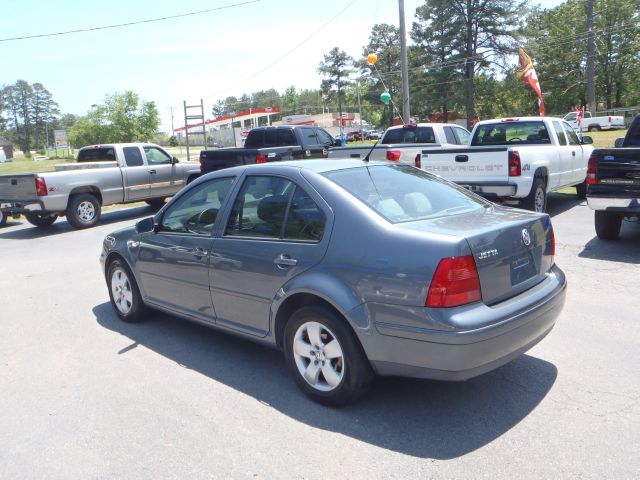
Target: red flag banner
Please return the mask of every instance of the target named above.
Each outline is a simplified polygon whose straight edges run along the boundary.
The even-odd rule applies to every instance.
[[[537,75],[531,59],[527,53],[525,52],[523,48],[518,48],[519,62],[517,73],[520,78],[532,88],[538,97],[539,112],[541,116],[546,115],[542,98],[542,94]]]

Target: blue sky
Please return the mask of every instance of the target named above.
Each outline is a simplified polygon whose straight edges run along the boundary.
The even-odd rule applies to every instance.
[[[102,102],[106,94],[130,90],[139,93],[143,99],[155,101],[161,113],[163,128],[170,131],[170,107],[174,108],[177,127],[183,100],[195,104],[203,97],[207,116],[215,99],[274,87],[281,92],[290,84],[299,88],[319,88],[320,80],[316,70],[323,55],[336,45],[354,57],[359,56],[375,23],[398,23],[398,2],[393,0],[261,0],[255,3],[193,16],[140,25],[53,37],[0,42],[0,85],[13,83],[18,79],[42,83],[50,91],[64,113],[84,114],[93,104]],[[163,0],[112,0],[108,3],[65,0],[48,1],[21,0],[4,9],[0,39],[114,24],[173,15],[230,5],[251,0],[216,0],[180,3]],[[404,0],[407,29],[411,25],[416,7],[424,0]],[[536,2],[547,8],[561,4],[561,0],[543,0]]]

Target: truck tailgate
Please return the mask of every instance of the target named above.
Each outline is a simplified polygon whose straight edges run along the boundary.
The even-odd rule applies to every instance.
[[[634,191],[637,194],[640,189],[640,148],[618,148],[616,149],[604,149],[594,151],[592,155],[598,158],[597,167],[597,184],[596,189],[611,191],[616,191],[621,193]]]
[[[0,176],[0,200],[4,201],[8,201],[30,199],[37,197],[35,181],[36,174],[15,174],[11,175],[4,175]]]
[[[372,151],[372,145],[366,146],[340,147],[333,147],[328,150],[328,159],[348,159],[352,158],[359,159],[363,159],[371,150],[370,160],[386,160],[386,153],[389,149],[388,145],[379,144],[374,147]]]
[[[464,147],[452,149],[423,149],[421,157],[421,168],[426,171],[440,176],[456,183],[506,182],[509,178],[508,147]]]

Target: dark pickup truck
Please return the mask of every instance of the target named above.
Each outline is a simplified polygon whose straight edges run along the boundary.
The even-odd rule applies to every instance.
[[[624,139],[616,139],[615,146],[621,148],[599,149],[594,150],[589,158],[587,174],[587,200],[589,207],[595,211],[595,229],[598,237],[607,240],[614,240],[618,237],[623,218],[640,218],[640,113],[634,119],[630,126]]]
[[[328,148],[339,145],[339,141],[334,139],[330,134],[323,129],[315,126],[294,126],[284,125],[275,127],[258,127],[251,130],[246,139],[243,148],[226,148],[211,150],[204,150],[200,152],[200,162],[202,174],[240,165],[271,162],[285,160],[326,157]]]

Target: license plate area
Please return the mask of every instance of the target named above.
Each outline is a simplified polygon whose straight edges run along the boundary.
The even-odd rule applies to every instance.
[[[511,259],[511,265],[510,269],[511,273],[511,285],[514,286],[519,284],[537,275],[538,269],[531,251],[524,252],[526,253],[515,256]]]

